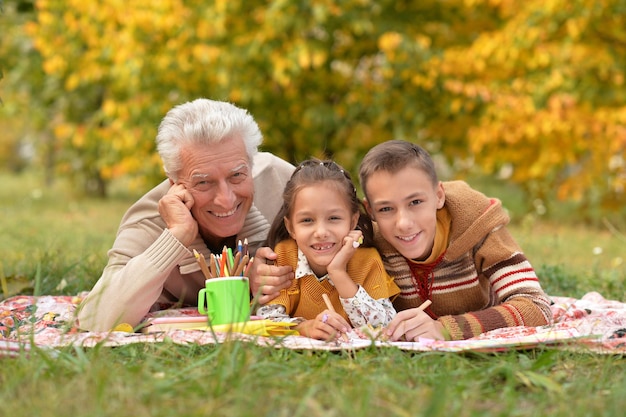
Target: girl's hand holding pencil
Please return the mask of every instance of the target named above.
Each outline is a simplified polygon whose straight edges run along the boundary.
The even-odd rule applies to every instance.
[[[307,320],[299,324],[295,329],[302,335],[315,339],[328,341],[337,339],[339,336],[345,342],[349,341],[347,334],[351,329],[351,325],[339,314],[335,310],[327,294],[323,294],[323,299],[328,309],[317,315],[315,319],[311,320]]]
[[[333,313],[341,318],[345,323],[341,323],[343,329],[339,329],[342,338],[346,343],[348,340],[347,333],[351,327],[343,318],[342,316],[338,315],[327,294],[323,293],[322,297],[328,309]],[[327,316],[322,316],[322,322],[327,324]]]

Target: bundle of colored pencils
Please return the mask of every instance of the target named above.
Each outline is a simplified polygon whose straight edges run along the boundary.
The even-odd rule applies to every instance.
[[[247,276],[254,258],[249,256],[247,239],[245,239],[243,244],[239,240],[236,250],[224,246],[221,254],[216,255],[211,252],[208,264],[207,260],[203,254],[194,249],[193,253],[200,266],[203,273],[206,279],[231,276]]]

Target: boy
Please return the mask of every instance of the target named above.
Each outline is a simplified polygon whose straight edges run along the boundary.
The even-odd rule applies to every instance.
[[[402,291],[393,301],[398,313],[385,331],[391,340],[416,341],[419,337],[454,340],[467,339],[496,328],[519,326],[539,326],[551,323],[552,317],[548,299],[541,287],[532,266],[506,228],[509,218],[497,199],[490,199],[460,181],[439,182],[431,156],[421,147],[406,141],[392,140],[375,146],[366,155],[361,163],[359,175],[365,196],[365,207],[376,225],[376,244],[388,272]],[[423,311],[419,307],[428,299],[433,303]]]

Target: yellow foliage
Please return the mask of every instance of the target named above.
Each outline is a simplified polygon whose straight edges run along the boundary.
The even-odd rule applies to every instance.
[[[86,145],[86,141],[85,132],[84,128],[80,128],[75,131],[70,140],[73,147],[78,148],[82,148]]]
[[[214,61],[219,57],[220,52],[219,48],[211,45],[203,44],[196,44],[192,46],[193,50],[193,56],[197,62],[207,64],[209,64]]]
[[[381,35],[378,40],[378,46],[381,51],[390,54],[394,52],[399,46],[402,41],[402,35],[396,32],[386,32]]]
[[[56,138],[61,139],[65,139],[70,138],[74,131],[74,126],[73,126],[68,123],[60,123],[55,125],[54,128],[54,134]]]
[[[452,100],[450,104],[450,112],[453,114],[457,113],[461,110],[463,103],[461,99],[456,98]]]
[[[67,78],[65,85],[66,90],[69,91],[75,90],[78,86],[80,82],[81,78],[79,73],[71,73]]]
[[[552,190],[567,198],[584,195],[591,186],[606,194],[623,186],[626,168],[618,162],[625,158],[626,92],[623,65],[626,20],[616,12],[620,0],[463,0],[387,3],[368,0],[297,2],[288,1],[248,2],[237,0],[203,2],[167,0],[145,2],[68,0],[64,1],[37,0],[36,19],[23,27],[40,56],[50,85],[58,85],[54,134],[63,155],[80,159],[85,166],[98,166],[105,179],[127,174],[160,172],[160,162],[154,152],[154,134],[159,121],[171,106],[201,96],[229,100],[249,109],[263,128],[267,148],[291,159],[326,153],[345,159],[354,167],[369,146],[392,137],[411,138],[438,147],[459,160],[471,159],[492,173],[505,164],[513,167],[513,180],[530,189]]]
[[[47,75],[57,74],[61,74],[65,72],[67,68],[67,63],[65,59],[59,55],[55,55],[57,56],[52,56],[43,63],[43,69]]]
[[[573,40],[577,40],[581,35],[581,34],[586,28],[588,19],[584,16],[580,16],[579,18],[567,20],[566,25],[566,29],[568,34]]]

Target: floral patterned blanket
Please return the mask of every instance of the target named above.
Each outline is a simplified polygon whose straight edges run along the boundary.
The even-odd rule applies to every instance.
[[[422,339],[417,342],[392,342],[381,340],[363,331],[353,331],[347,341],[325,342],[283,332],[272,334],[244,331],[208,331],[204,329],[191,329],[169,328],[151,332],[137,333],[125,331],[95,332],[82,332],[76,327],[75,312],[77,306],[87,293],[82,293],[75,296],[16,296],[0,302],[0,356],[13,356],[35,348],[50,349],[73,345],[92,347],[97,345],[118,346],[133,343],[150,343],[168,340],[180,344],[215,344],[237,339],[275,348],[285,348],[306,350],[328,350],[359,349],[371,346],[394,347],[408,351],[435,351],[458,352],[474,351],[489,352],[517,349],[527,349],[547,344],[560,349],[584,351],[606,354],[626,354],[626,303],[603,298],[599,293],[591,292],[579,299],[555,296],[551,297],[553,301],[552,309],[555,321],[553,325],[540,327],[518,327],[499,329],[485,333],[476,338],[460,341],[438,341]],[[152,314],[145,319],[157,317],[198,317],[197,308],[166,309]]]

